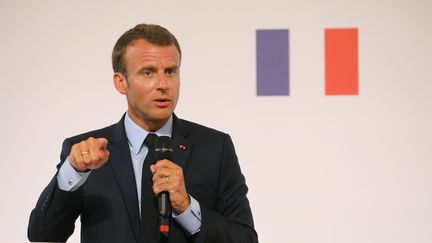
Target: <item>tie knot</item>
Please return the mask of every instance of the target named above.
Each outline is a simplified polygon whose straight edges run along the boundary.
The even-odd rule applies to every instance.
[[[154,133],[149,133],[146,137],[144,141],[145,145],[149,148],[154,148],[155,146],[156,140],[158,136]]]

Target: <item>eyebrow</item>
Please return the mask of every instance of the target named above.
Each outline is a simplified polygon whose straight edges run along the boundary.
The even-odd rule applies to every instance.
[[[140,68],[139,67],[139,72],[141,72],[145,70],[157,71],[156,70],[158,69],[154,66],[150,65],[148,66],[144,66]],[[164,69],[164,70],[168,70],[179,69],[179,65],[171,65],[173,66],[169,66],[165,68]]]
[[[169,67],[168,67],[163,70],[178,70],[179,68],[179,66],[177,65]]]

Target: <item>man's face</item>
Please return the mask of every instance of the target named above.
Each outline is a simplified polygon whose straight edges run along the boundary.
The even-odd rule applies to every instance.
[[[169,119],[175,108],[179,97],[180,75],[179,71],[180,61],[180,54],[174,45],[168,46],[160,46],[152,44],[142,39],[139,39],[132,42],[126,49],[124,56],[124,60],[127,72],[126,93],[128,104],[128,113],[135,122],[148,131],[153,131],[159,129]]]

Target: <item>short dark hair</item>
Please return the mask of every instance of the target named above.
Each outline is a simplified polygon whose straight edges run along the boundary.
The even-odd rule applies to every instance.
[[[128,45],[132,42],[139,39],[143,39],[153,44],[161,46],[167,46],[174,45],[177,49],[181,58],[181,51],[180,46],[175,36],[162,26],[151,24],[138,24],[133,28],[125,32],[117,41],[113,49],[112,56],[112,64],[114,72],[118,72],[123,74],[127,77],[127,70],[125,65],[124,58],[125,51]]]

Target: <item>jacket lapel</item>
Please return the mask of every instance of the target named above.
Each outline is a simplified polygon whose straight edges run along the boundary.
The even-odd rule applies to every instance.
[[[110,155],[110,159],[109,163],[111,166],[122,195],[134,233],[135,239],[138,239],[140,228],[140,221],[137,190],[132,162],[130,155],[129,145],[124,128],[124,116],[115,126],[111,135],[109,147]]]
[[[178,119],[174,114],[172,138],[173,154],[173,158],[175,163],[182,167],[183,171],[186,171],[187,167],[187,162],[191,152],[193,144],[191,142],[189,138],[189,131],[182,120]]]

